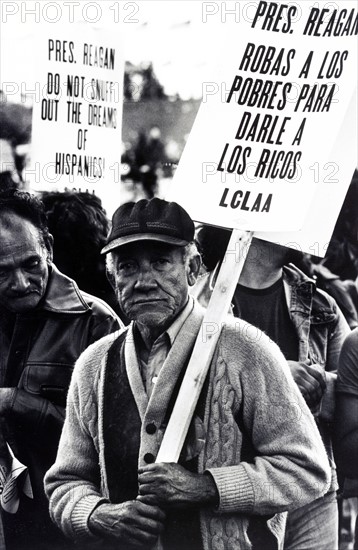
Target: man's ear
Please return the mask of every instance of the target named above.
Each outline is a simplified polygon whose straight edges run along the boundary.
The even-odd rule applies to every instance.
[[[116,291],[116,286],[115,277],[112,271],[106,265],[106,275],[107,279],[109,282],[113,290]]]
[[[108,253],[110,254],[106,254],[105,264],[106,266],[106,276],[113,290],[116,291],[116,282],[115,277],[113,271],[114,262],[113,259],[113,253]]]
[[[201,258],[199,254],[197,254],[190,259],[188,263],[187,274],[187,278],[189,286],[193,286],[195,283],[198,277],[200,271],[201,263]]]
[[[50,234],[48,234],[48,235],[44,237],[44,242],[48,255],[47,254],[47,259],[48,263],[52,263],[53,259],[53,245],[54,239],[52,235]]]

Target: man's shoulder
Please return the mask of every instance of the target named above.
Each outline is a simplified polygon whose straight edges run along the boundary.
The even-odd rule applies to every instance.
[[[312,320],[318,322],[326,321],[329,322],[333,322],[337,320],[340,313],[336,300],[325,291],[321,289],[316,287],[313,297],[312,302]]]
[[[228,316],[222,328],[222,333],[220,339],[220,347],[221,353],[230,360],[236,361],[240,358],[254,362],[260,359],[264,356],[269,360],[282,362],[283,358],[282,353],[276,343],[271,340],[263,331],[249,323],[239,318]]]
[[[296,286],[297,289],[301,289],[304,293],[306,290],[306,285],[310,285],[312,288],[312,313],[324,312],[327,314],[337,315],[337,301],[325,291],[317,287],[315,280],[309,277],[293,264],[290,264],[283,267],[284,275],[284,281],[291,286]]]
[[[86,360],[101,359],[107,354],[112,345],[114,345],[121,337],[125,337],[125,336],[129,327],[125,327],[121,329],[109,334],[104,336],[98,340],[87,347],[85,351],[81,355],[81,359]]]
[[[358,357],[358,327],[357,327],[350,332],[345,339],[345,340],[343,345],[345,349],[349,349],[353,350],[356,354]],[[358,366],[357,364],[357,368],[358,370]]]
[[[97,373],[101,371],[100,367],[101,363],[105,360],[111,347],[120,339],[125,337],[128,327],[125,327],[112,333],[104,336],[95,342],[89,345],[81,354],[76,363],[75,370],[77,377],[84,378],[91,378],[91,374],[92,370]]]
[[[57,314],[81,315],[92,312],[96,316],[103,318],[113,318],[117,321],[118,317],[109,305],[99,298],[89,294],[78,288],[77,283],[72,279],[58,270],[54,264],[52,264],[45,297],[42,308],[45,311]]]
[[[265,345],[269,340],[268,336],[257,327],[248,322],[243,319],[229,315],[228,314],[223,325],[222,330],[226,337],[230,337],[236,342],[238,346],[246,345],[250,346],[254,342],[261,340],[261,335]]]
[[[105,301],[80,289],[78,289],[83,299],[95,315],[106,317],[113,317],[114,319],[118,319],[118,317],[114,311]]]
[[[238,318],[228,318],[223,326],[216,353],[216,367],[218,373],[226,373],[229,378],[231,383],[236,387],[240,387],[245,380],[247,389],[250,385],[254,387],[261,383],[265,384],[264,379],[271,380],[279,379],[286,380],[290,377],[288,364],[277,344],[270,339],[266,334],[256,327]]]

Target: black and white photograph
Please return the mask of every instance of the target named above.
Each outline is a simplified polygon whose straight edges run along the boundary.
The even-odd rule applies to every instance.
[[[165,0],[3,0],[0,5],[0,550],[358,550],[358,42],[358,6],[356,0],[235,1]]]

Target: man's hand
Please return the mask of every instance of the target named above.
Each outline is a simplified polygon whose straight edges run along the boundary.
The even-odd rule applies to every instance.
[[[139,469],[139,494],[160,506],[172,508],[193,505],[214,504],[218,502],[218,495],[216,485],[210,474],[198,474],[192,473],[176,463],[155,463]]]
[[[0,415],[4,415],[11,407],[14,396],[16,389],[14,388],[0,388]]]
[[[292,375],[302,394],[308,406],[312,408],[318,405],[322,397],[326,387],[325,376],[323,368],[318,365],[310,365],[304,362],[293,361],[289,360],[288,362]]]
[[[165,514],[160,508],[154,505],[149,505],[139,498],[133,501],[129,501],[119,504],[110,504],[104,503],[95,508],[88,521],[88,526],[93,533],[101,538],[111,538],[123,543],[129,548],[148,548],[155,543],[164,526]]]

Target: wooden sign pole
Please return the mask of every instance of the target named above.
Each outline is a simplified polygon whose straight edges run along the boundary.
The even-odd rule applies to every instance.
[[[198,400],[206,377],[215,348],[221,332],[222,325],[228,313],[231,301],[245,261],[247,252],[252,240],[252,232],[234,229],[231,236],[217,279],[211,298],[204,316],[201,328],[198,334],[190,360],[157,456],[156,462],[177,462]]]
[[[232,298],[245,262],[246,256],[252,240],[253,233],[234,229],[231,236],[223,261],[218,274],[214,289],[203,319],[184,378],[182,383],[155,462],[177,462],[188,431],[191,420],[203,386],[217,342],[221,333],[222,325],[228,313]],[[161,537],[156,543],[156,550],[163,550]],[[206,331],[206,327],[214,327],[214,330]]]

